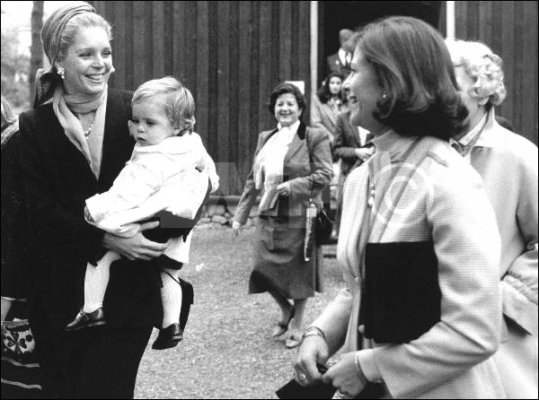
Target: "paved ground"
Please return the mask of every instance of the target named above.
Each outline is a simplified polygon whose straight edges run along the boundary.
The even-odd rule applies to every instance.
[[[278,308],[267,294],[247,295],[247,284],[251,266],[253,228],[244,229],[238,238],[234,238],[229,228],[215,228],[201,227],[196,229],[193,239],[190,264],[183,269],[183,276],[193,284],[195,289],[195,301],[186,330],[184,341],[175,349],[163,351],[152,350],[149,346],[142,360],[135,394],[136,398],[275,398],[274,392],[292,377],[291,364],[297,350],[286,350],[283,342],[271,340],[271,326],[279,319]],[[341,276],[334,259],[325,258],[324,277],[325,291],[309,301],[306,323],[311,322],[340,288]],[[334,253],[334,246],[323,249],[327,253]],[[150,344],[158,333],[155,329]]]

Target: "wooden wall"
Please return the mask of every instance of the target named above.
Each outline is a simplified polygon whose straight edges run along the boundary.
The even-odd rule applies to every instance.
[[[512,122],[516,131],[537,144],[538,139],[538,1],[456,1],[456,39],[477,40],[484,42],[504,60],[505,83],[508,93],[505,100],[497,111]]]
[[[216,162],[222,181],[220,195],[240,194],[251,165],[258,132],[274,127],[274,120],[267,110],[268,97],[273,86],[282,80],[300,80],[305,82],[307,101],[311,97],[310,78],[310,1],[218,1],[94,1],[98,11],[112,23],[114,37],[113,44],[115,72],[112,82],[113,86],[132,90],[146,80],[171,75],[181,79],[193,93],[197,104],[197,131],[201,134],[208,150]],[[483,41],[503,58],[508,96],[497,112],[512,121],[516,131],[538,144],[538,78],[537,2],[513,1],[456,1],[456,37],[462,39]],[[442,6],[441,18],[446,13]],[[441,19],[442,33],[444,23]]]
[[[307,96],[310,92],[310,4],[306,1],[218,1],[95,1],[96,8],[113,26],[113,58],[116,71],[110,85],[132,90],[146,80],[171,75],[181,79],[192,92],[197,105],[196,130],[201,135],[210,154],[216,162],[221,180],[220,195],[240,194],[251,165],[259,131],[273,128],[274,120],[267,110],[269,95],[274,85],[285,80],[305,80]]]

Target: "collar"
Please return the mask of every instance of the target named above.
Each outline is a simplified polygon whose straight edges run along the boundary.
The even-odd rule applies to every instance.
[[[347,51],[341,48],[339,48],[338,52],[338,56],[343,65],[347,63],[347,61],[346,57],[348,53]]]
[[[292,131],[295,133],[296,133],[300,125],[300,121],[298,119],[295,123],[289,126],[282,127],[280,123],[277,124],[277,129],[280,131]]]
[[[495,133],[500,127],[495,118],[495,112],[493,107],[487,113],[475,127],[458,141],[462,146],[466,146],[470,144],[477,135],[480,135],[472,146],[473,147],[495,147],[498,143],[497,136]],[[457,142],[453,139],[450,139],[450,144]]]
[[[466,146],[470,144],[476,137],[476,135],[480,135],[484,128],[487,121],[488,115],[488,113],[485,113],[485,114],[481,119],[467,134],[460,138],[457,142],[461,144],[462,146]],[[456,142],[455,141],[455,140],[451,138],[450,143]]]
[[[300,121],[298,120],[293,124],[289,126],[282,127],[280,123],[277,126],[277,128],[276,132],[279,133],[281,132],[289,136],[290,140],[292,140],[295,135],[298,134],[301,126],[302,125]]]
[[[159,143],[154,145],[149,145],[143,146],[137,143],[135,144],[135,148],[138,153],[153,154],[151,153],[174,154],[186,154],[195,151],[196,139],[192,135],[193,133],[187,135],[168,137]]]
[[[481,147],[496,147],[500,145],[501,138],[498,133],[502,128],[498,123],[495,118],[495,114],[494,107],[492,107],[488,114],[486,123],[483,132],[476,143],[476,146]]]
[[[394,162],[401,160],[408,149],[416,140],[416,137],[407,137],[400,135],[390,128],[389,130],[380,135],[377,136],[372,139],[372,142],[376,148],[377,152],[385,152],[389,153],[391,160]]]

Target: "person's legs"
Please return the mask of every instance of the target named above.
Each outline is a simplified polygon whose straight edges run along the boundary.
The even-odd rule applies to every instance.
[[[302,340],[302,336],[304,327],[304,319],[305,311],[307,303],[307,298],[303,299],[294,299],[294,305],[295,313],[294,317],[290,322],[290,327],[288,337],[285,344],[287,348],[294,348],[300,345]]]
[[[169,269],[163,269],[161,273],[162,284],[161,295],[163,310],[162,328],[165,328],[171,325],[179,322],[182,304],[182,289],[178,281],[179,270]]]
[[[295,312],[293,305],[288,301],[289,300],[277,291],[273,290],[267,290],[273,298],[274,298],[281,310],[281,316],[280,320],[274,328],[272,332],[272,336],[276,337],[280,336],[286,332],[288,328],[288,325]]]
[[[294,299],[294,303],[295,313],[294,318],[291,320],[290,325],[291,330],[303,330],[304,320],[304,316],[308,298],[304,299]]]
[[[86,269],[84,285],[84,304],[82,310],[86,313],[90,313],[103,306],[103,302],[110,277],[110,266],[113,261],[121,259],[118,253],[111,251],[109,251],[98,261],[96,266],[88,264]]]
[[[40,379],[42,387],[42,398],[58,398],[71,399],[76,397],[77,388],[81,369],[83,356],[81,351],[83,347],[77,344],[80,336],[65,332],[63,327],[51,322],[50,318],[30,318],[29,322],[30,324],[36,345],[35,349],[39,364]]]
[[[78,391],[75,398],[86,399],[114,398],[119,399],[133,398],[137,374],[140,362],[152,331],[152,326],[120,329],[112,328],[109,324],[98,328],[81,331],[76,333],[85,336],[86,349],[82,365]]]

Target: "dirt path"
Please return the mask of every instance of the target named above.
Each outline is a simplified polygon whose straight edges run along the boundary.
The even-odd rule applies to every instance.
[[[183,277],[191,282],[195,289],[195,301],[182,343],[175,350],[155,351],[148,347],[141,363],[135,396],[141,398],[276,398],[274,392],[292,377],[292,362],[297,350],[286,350],[283,342],[271,340],[271,325],[279,318],[278,308],[267,294],[247,296],[247,284],[251,266],[253,228],[245,229],[236,241],[228,228],[209,228],[201,227],[196,229],[193,239],[190,264],[183,269]],[[325,291],[309,301],[306,323],[310,323],[340,288],[341,276],[334,259],[325,258],[324,279]],[[158,333],[155,329],[150,344]],[[324,249],[328,252],[334,252],[334,248]]]

